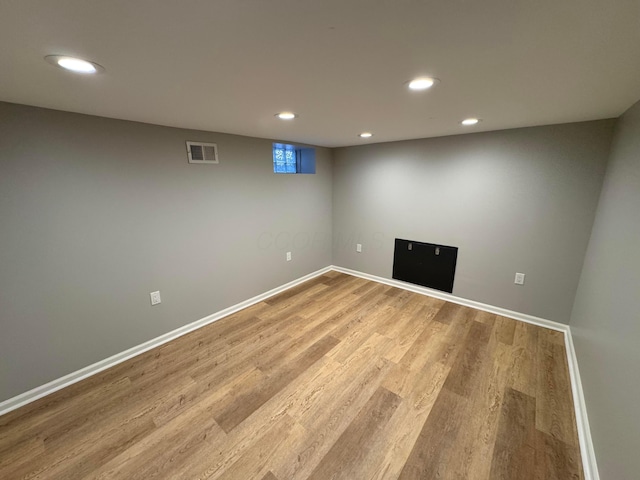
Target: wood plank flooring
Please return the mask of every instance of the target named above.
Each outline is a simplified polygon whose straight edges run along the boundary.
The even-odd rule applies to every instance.
[[[560,333],[332,271],[1,417],[0,422],[0,477],[4,479],[255,479],[259,480],[332,479],[561,479],[583,479],[564,342]]]

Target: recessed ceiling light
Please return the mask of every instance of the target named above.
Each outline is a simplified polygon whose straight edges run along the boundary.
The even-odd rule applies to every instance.
[[[298,116],[294,113],[290,112],[281,112],[274,115],[280,119],[285,120],[291,120],[297,117]]]
[[[362,138],[369,138],[373,136],[373,134],[369,132],[362,132],[364,133],[360,133],[358,136]]]
[[[420,77],[410,81],[408,84],[409,89],[418,91],[421,90],[425,90],[430,88],[439,81],[438,79],[430,77]]]
[[[464,119],[461,123],[462,125],[469,126],[474,125],[480,122],[480,119],[476,118],[466,118],[468,119]]]
[[[46,61],[54,65],[79,74],[94,74],[103,72],[105,68],[98,64],[88,61],[73,57],[60,55],[50,55],[45,57]]]

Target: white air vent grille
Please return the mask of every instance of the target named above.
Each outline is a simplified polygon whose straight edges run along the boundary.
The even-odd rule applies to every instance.
[[[189,163],[200,164],[219,164],[218,160],[217,145],[213,143],[192,142],[186,141]]]

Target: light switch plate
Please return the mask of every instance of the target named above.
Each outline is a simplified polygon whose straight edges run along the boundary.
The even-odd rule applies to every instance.
[[[525,279],[525,274],[523,273],[516,273],[515,275],[515,279],[514,283],[520,285],[524,285]]]
[[[356,247],[356,251],[360,253],[362,252],[362,244],[357,244]]]

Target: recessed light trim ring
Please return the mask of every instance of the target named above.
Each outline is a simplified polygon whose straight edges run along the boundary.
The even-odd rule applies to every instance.
[[[298,115],[292,112],[286,111],[282,112],[280,112],[275,114],[274,116],[282,120],[292,120],[298,117]]]
[[[472,117],[462,120],[460,123],[465,126],[470,126],[475,125],[482,121],[482,119],[473,117]]]
[[[440,80],[434,77],[424,76],[422,77],[418,77],[406,82],[408,88],[413,91],[421,91],[426,90],[431,88],[440,82]]]
[[[78,74],[89,75],[102,73],[106,70],[104,67],[94,62],[67,55],[59,55],[48,55],[44,57],[47,62],[55,66]]]

